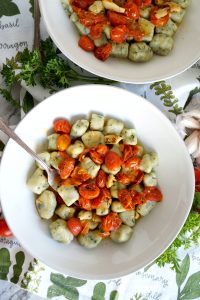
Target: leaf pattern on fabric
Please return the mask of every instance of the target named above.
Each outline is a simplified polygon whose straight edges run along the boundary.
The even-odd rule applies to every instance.
[[[34,0],[29,0],[30,5],[30,9],[29,10],[32,15],[33,18],[34,16]]]
[[[105,300],[106,285],[102,282],[98,282],[100,283],[97,283],[94,287],[93,293],[92,300]]]
[[[16,260],[16,264],[13,267],[13,272],[14,274],[12,278],[11,277],[11,282],[16,283],[19,281],[19,278],[22,272],[22,268],[25,260],[25,255],[23,251],[18,251],[20,252],[17,252],[15,256]]]
[[[187,281],[185,285],[185,286],[180,294],[179,298],[178,299],[182,300],[195,299],[199,299],[200,295],[200,271],[198,271],[190,276]]]
[[[188,253],[183,260],[180,266],[180,272],[177,272],[176,275],[176,282],[178,287],[180,288],[187,276],[190,266],[190,259]]]
[[[12,0],[1,0],[0,11],[0,19],[3,16],[12,16],[20,14],[20,12],[18,7],[14,2],[13,4]]]
[[[108,300],[118,300],[119,296],[119,294],[117,290],[113,290],[110,294],[110,299]]]
[[[7,276],[9,272],[10,264],[11,266],[10,254],[9,250],[5,248],[1,248],[0,251],[0,279],[5,280],[7,280]]]
[[[48,288],[47,295],[48,298],[52,298],[56,296],[60,296],[63,295],[66,299],[73,300],[78,300],[79,298],[79,293],[77,289],[77,287],[80,287],[87,283],[87,281],[71,277],[65,277],[61,274],[55,273],[51,273],[50,278],[50,279],[53,284]]]

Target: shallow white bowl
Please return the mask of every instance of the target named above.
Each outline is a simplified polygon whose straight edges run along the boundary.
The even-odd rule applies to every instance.
[[[173,50],[169,55],[164,57],[155,55],[152,60],[146,63],[135,63],[131,62],[127,59],[110,58],[105,62],[100,61],[94,57],[93,53],[88,53],[82,50],[78,45],[78,40],[79,36],[75,27],[63,10],[60,0],[46,1],[48,0],[40,0],[40,6],[42,15],[48,31],[54,42],[64,55],[79,66],[92,73],[103,77],[122,82],[133,83],[147,83],[169,78],[179,74],[188,68],[200,58],[200,9],[199,0],[192,0],[191,6],[188,8],[182,23],[175,36],[175,41]]]
[[[47,132],[52,126],[53,119],[60,117],[73,118],[83,116],[88,117],[90,112],[97,112],[123,120],[127,125],[135,127],[139,138],[147,149],[157,151],[159,158],[159,165],[157,171],[159,185],[163,193],[164,198],[149,215],[140,220],[136,226],[134,233],[130,241],[122,245],[116,244],[111,241],[104,241],[94,250],[83,249],[75,240],[68,246],[58,243],[51,238],[46,221],[42,221],[37,214],[34,202],[34,196],[27,186],[26,181],[33,168],[33,159],[11,139],[8,143],[3,154],[0,171],[0,194],[4,213],[9,226],[24,248],[34,256],[56,270],[79,278],[96,279],[104,279],[120,277],[135,271],[147,265],[162,253],[171,243],[183,225],[191,208],[194,190],[194,177],[192,163],[183,142],[170,122],[161,112],[146,100],[134,94],[116,87],[96,85],[85,85],[67,89],[52,96],[40,103],[29,113],[25,117],[16,128],[16,133],[35,151],[45,140]]]

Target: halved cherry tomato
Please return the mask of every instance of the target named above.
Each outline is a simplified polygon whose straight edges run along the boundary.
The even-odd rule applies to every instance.
[[[96,24],[101,23],[103,23],[107,21],[107,19],[105,15],[103,13],[95,14],[91,12],[82,10],[77,10],[76,12],[79,17],[79,19],[80,23],[81,23],[87,27],[89,27]]]
[[[127,24],[128,30],[128,36],[129,38],[133,38],[134,40],[139,42],[140,41],[141,41],[145,34],[143,30],[140,29],[142,28],[140,28],[138,23],[132,23],[128,25]]]
[[[136,170],[131,170],[128,174],[129,180],[130,178],[131,183],[137,184],[141,183],[144,177],[144,172],[138,169],[134,169]]]
[[[122,163],[121,158],[118,154],[113,151],[110,151],[106,154],[105,159],[105,163],[106,167],[110,170],[112,170],[116,169],[120,167]]]
[[[79,219],[75,217],[73,217],[67,221],[67,226],[71,233],[75,236],[76,236],[82,231],[82,227],[81,223]]]
[[[67,134],[64,134],[60,135],[57,139],[57,147],[59,151],[65,151],[67,149],[71,142],[71,139],[69,135]]]
[[[92,149],[91,149],[89,153],[91,159],[92,159],[95,164],[101,165],[103,162],[104,161],[102,156],[96,151]]]
[[[133,204],[134,206],[140,204],[144,203],[143,202],[143,199],[141,195],[136,191],[133,189],[130,190],[130,191],[132,199]]]
[[[95,149],[97,153],[99,153],[102,157],[106,157],[105,156],[108,152],[109,151],[109,147],[106,145],[101,144],[99,145],[95,148]]]
[[[150,200],[148,201],[153,201],[158,202],[162,200],[163,196],[161,192],[158,188],[153,186],[152,187],[148,186],[150,187],[145,187],[145,188],[142,194],[143,199],[145,199],[145,201]]]
[[[100,188],[104,188],[106,184],[106,181],[107,177],[105,172],[101,169],[100,169],[97,175],[96,180],[96,185]]]
[[[7,237],[13,236],[12,235],[12,233],[7,224],[5,220],[6,219],[1,219],[0,222],[0,236]]]
[[[99,232],[99,236],[103,239],[104,239],[110,236],[110,232]]]
[[[111,199],[112,199],[109,189],[105,188],[102,188],[100,191],[100,193],[98,197],[96,198],[91,200],[91,204],[93,209],[95,209],[99,207],[102,202],[108,201],[109,204],[111,204]]]
[[[130,178],[125,174],[121,172],[120,172],[118,173],[117,173],[115,177],[116,177],[117,181],[125,185],[129,185],[131,182]]]
[[[103,61],[107,60],[107,59],[110,55],[112,51],[112,47],[110,43],[107,43],[107,44],[96,48],[94,52],[96,58],[101,60]]]
[[[63,180],[60,184],[60,185],[65,186],[78,186],[82,184],[83,182],[80,181],[74,178],[70,177],[66,178],[68,179]]]
[[[79,186],[79,192],[81,196],[87,199],[93,199],[99,196],[100,192],[100,190],[96,184],[92,182],[88,182],[90,183],[83,183],[83,184]]]
[[[139,166],[141,162],[141,158],[140,160],[137,156],[133,156],[131,157],[124,162],[123,165],[125,168],[138,169]]]
[[[131,210],[134,209],[135,205],[132,199],[131,192],[129,190],[125,189],[122,189],[118,191],[118,196],[119,200],[124,208],[127,210]]]
[[[124,14],[128,17],[133,20],[137,20],[138,19],[140,15],[140,11],[138,6],[134,3],[130,2],[126,2],[124,6],[125,10],[125,13]]]
[[[119,25],[111,29],[110,33],[110,37],[112,41],[118,44],[125,42],[128,35],[128,30],[126,26],[124,25]]]
[[[69,120],[63,119],[56,119],[53,124],[54,128],[54,131],[57,133],[64,133],[69,134],[71,129],[71,126],[69,122],[67,121]]]
[[[79,160],[80,162],[83,161],[86,155],[87,154],[91,151],[90,150],[89,148],[85,148],[80,154],[79,156]]]
[[[133,156],[136,156],[138,153],[138,146],[128,145],[129,144],[124,144],[123,153],[122,158],[124,163],[126,161]]]
[[[59,168],[59,172],[61,179],[67,179],[70,175],[74,168],[75,162],[75,160],[74,159],[70,157],[71,158],[63,159],[61,162],[58,167]]]
[[[120,226],[122,223],[122,221],[118,214],[114,212],[110,212],[107,216],[103,217],[102,216],[102,220],[101,227],[104,232],[108,232],[117,230]]]
[[[131,20],[127,17],[126,16],[116,12],[108,10],[107,15],[108,18],[112,26],[125,25],[127,25],[131,23]]]
[[[87,221],[83,220],[85,221],[81,221],[82,228],[83,228],[81,232],[82,235],[86,235],[89,231],[90,227],[90,223],[91,222]]]
[[[82,183],[86,181],[91,178],[89,174],[86,171],[86,170],[79,166],[76,166],[73,171],[71,175],[71,178],[78,182],[81,182]]]
[[[160,8],[156,6],[155,6],[151,9],[150,14],[150,21],[157,27],[158,27],[166,25],[169,20],[169,12],[167,15],[160,18],[158,18],[156,17],[156,13]]]
[[[105,26],[105,24],[103,23],[98,23],[96,24],[91,26],[90,31],[90,35],[91,35],[93,39],[97,39],[101,37],[102,35],[103,30]]]
[[[140,7],[143,7],[141,8],[146,7],[147,7],[151,5],[152,1],[153,0],[134,0],[134,3]]]
[[[78,45],[84,50],[88,52],[90,52],[94,50],[95,46],[93,41],[86,35],[82,35],[79,40]]]
[[[91,201],[90,199],[85,199],[87,198],[80,197],[79,200],[79,205],[81,208],[89,211],[92,210],[92,206]]]
[[[72,3],[74,5],[80,8],[84,9],[88,8],[91,4],[94,4],[92,3],[96,0],[73,0]]]

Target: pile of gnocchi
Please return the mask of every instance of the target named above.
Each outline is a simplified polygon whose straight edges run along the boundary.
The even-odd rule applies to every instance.
[[[52,238],[59,242],[69,244],[75,236],[82,247],[95,248],[103,239],[108,238],[117,243],[124,243],[131,238],[136,221],[145,216],[155,207],[156,203],[162,200],[162,194],[157,185],[155,168],[158,164],[157,154],[153,152],[147,153],[137,138],[135,128],[126,128],[122,121],[113,118],[107,119],[102,115],[92,112],[90,119],[79,119],[72,124],[65,118],[57,119],[53,122],[53,133],[47,136],[48,145],[46,151],[38,154],[41,159],[49,166],[57,170],[56,189],[54,190],[49,186],[45,172],[40,165],[36,163],[37,168],[27,182],[29,188],[36,194],[35,204],[39,215],[42,219],[51,220],[49,227]]]
[[[101,0],[61,0],[63,6],[80,35],[78,44],[84,51],[93,52],[96,58],[104,61],[110,56],[121,58],[127,58],[131,61],[136,62],[145,62],[151,60],[154,54],[164,56],[168,55],[172,49],[174,44],[174,36],[185,15],[187,7],[190,5],[190,0]]]

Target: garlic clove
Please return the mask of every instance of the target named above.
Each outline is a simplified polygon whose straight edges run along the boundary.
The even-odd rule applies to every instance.
[[[194,118],[190,116],[185,116],[180,122],[181,126],[192,129],[200,129],[200,125],[199,121],[198,121]]]
[[[196,109],[185,113],[185,116],[191,116],[192,117],[200,120],[200,110]]]
[[[192,134],[185,139],[185,144],[187,148],[189,153],[191,154],[195,153],[198,149],[199,145],[199,131],[195,130]]]

